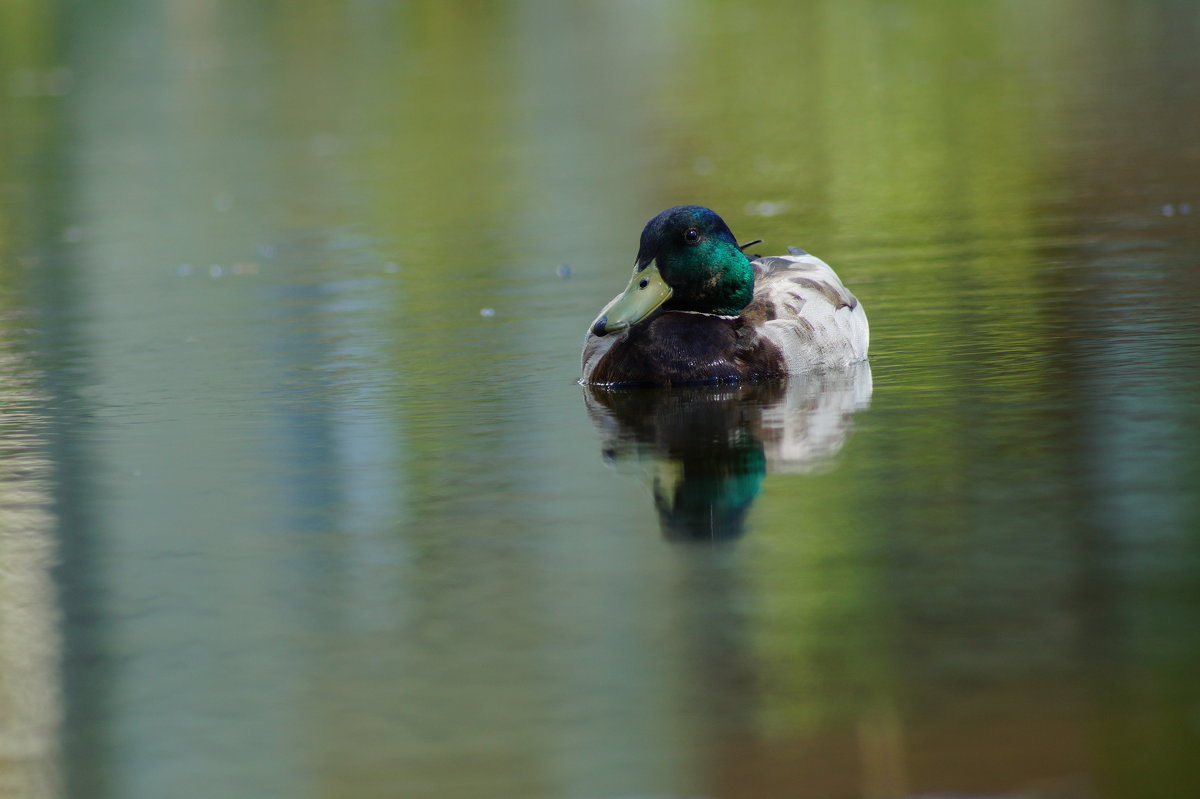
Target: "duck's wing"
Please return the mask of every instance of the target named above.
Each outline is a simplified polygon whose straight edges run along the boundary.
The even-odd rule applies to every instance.
[[[869,327],[864,309],[857,299],[843,284],[831,267],[817,257],[790,247],[788,255],[762,257],[752,262],[757,273],[753,300],[741,316],[761,334],[778,346],[784,356],[788,373],[804,372],[817,367],[843,366],[866,359],[869,340]]]

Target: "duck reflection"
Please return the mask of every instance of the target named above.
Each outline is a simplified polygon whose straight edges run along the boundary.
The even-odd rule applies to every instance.
[[[728,541],[743,535],[746,518],[768,472],[806,473],[824,468],[846,442],[853,413],[869,405],[872,389],[870,365],[864,362],[842,370],[792,376],[784,380],[735,386],[652,389],[616,389],[585,385],[586,410],[601,434],[604,459],[620,468],[631,467],[651,473],[655,504],[663,533],[669,541]]]

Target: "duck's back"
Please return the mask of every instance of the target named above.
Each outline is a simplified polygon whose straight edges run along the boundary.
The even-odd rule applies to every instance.
[[[843,284],[831,267],[820,259],[795,248],[789,248],[789,255],[759,257],[753,263],[756,273],[754,297],[741,316],[763,336],[777,346],[784,357],[788,373],[804,372],[816,367],[838,367],[865,360],[869,343],[869,327],[864,310],[856,298]]]

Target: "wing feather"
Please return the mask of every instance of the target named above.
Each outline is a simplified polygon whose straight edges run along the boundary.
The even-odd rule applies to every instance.
[[[866,359],[869,340],[869,328],[864,310],[858,300],[843,284],[831,267],[815,256],[790,249],[794,254],[764,257],[753,262],[757,272],[754,298],[746,313],[761,319],[759,327],[761,334],[777,345],[783,353],[790,373],[807,371],[815,367],[843,366]]]

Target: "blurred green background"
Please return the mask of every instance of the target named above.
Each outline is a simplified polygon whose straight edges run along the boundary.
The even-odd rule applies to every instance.
[[[0,0],[0,794],[17,797],[566,797],[570,799],[938,796],[1177,797],[1200,779],[1200,150],[1200,7],[1189,1],[515,2]],[[596,409],[576,383],[583,329],[625,281],[645,219],[680,202],[709,205],[765,253],[800,245],[833,264],[872,320],[871,380],[846,392],[818,384],[785,402],[742,395],[625,403],[634,420]],[[744,495],[747,517],[735,540],[706,545],[669,540],[660,494],[699,463]],[[739,441],[739,454],[663,443],[688,427]]]

